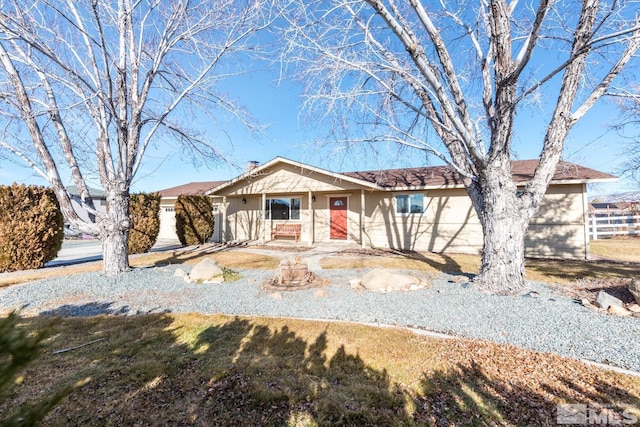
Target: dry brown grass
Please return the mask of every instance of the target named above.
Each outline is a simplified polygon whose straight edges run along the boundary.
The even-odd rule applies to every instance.
[[[130,256],[129,262],[132,267],[140,267],[152,265],[181,264],[194,265],[205,257],[211,257],[223,266],[232,269],[238,268],[255,269],[275,269],[279,263],[278,258],[232,250],[221,250],[215,249],[205,250],[193,251],[187,251],[183,250],[153,253],[141,255]],[[4,274],[0,275],[0,287],[36,280],[53,277],[65,276],[82,273],[102,270],[102,262],[98,261],[68,266],[47,268]]]
[[[570,402],[608,404],[640,415],[640,378],[603,371],[574,360],[507,346],[469,340],[447,340],[418,336],[403,330],[375,328],[356,324],[316,322],[298,320],[191,315],[156,315],[127,317],[107,316],[58,320],[46,353],[24,372],[24,382],[11,388],[0,415],[9,405],[15,406],[50,393],[51,389],[91,376],[91,382],[71,395],[45,419],[44,425],[434,425],[555,425],[555,405]],[[48,318],[29,318],[21,325],[29,331],[47,322]],[[105,339],[66,353],[52,354],[56,350],[69,348],[101,338]]]
[[[380,267],[384,268],[405,269],[421,271],[457,273],[477,273],[480,267],[480,257],[475,255],[463,254],[452,254],[430,253],[410,253],[399,255],[399,254],[382,257],[378,256],[374,257],[332,257],[326,258],[321,261],[322,268],[375,268]]]
[[[547,259],[527,259],[526,275],[528,280],[540,281],[550,283],[564,284],[585,279],[601,280],[610,278],[615,280],[636,276],[640,270],[640,238],[599,240],[591,242],[591,252],[595,259],[590,261]],[[375,268],[380,267],[384,268],[451,273],[476,274],[480,266],[480,257],[476,255],[461,254],[409,253],[404,254],[378,251],[374,257],[364,254],[353,256],[327,257],[321,260],[321,268],[330,269]],[[239,251],[232,248],[221,250],[217,247],[206,247],[193,251],[182,250],[138,255],[130,257],[130,264],[134,267],[170,264],[194,264],[200,261],[203,257],[210,256],[227,268],[274,269],[278,267],[279,258]],[[4,274],[0,275],[0,287],[51,277],[64,276],[80,273],[101,270],[101,261],[71,266],[34,270]]]
[[[590,248],[592,256],[601,257],[625,262],[640,263],[640,237],[628,237],[624,238],[619,238],[595,240],[590,242]]]
[[[640,270],[640,252],[634,248],[640,248],[640,239],[618,240],[597,241],[596,250],[592,250],[594,257],[604,257],[603,253],[608,253],[607,260],[597,259],[588,261],[583,260],[541,259],[531,258],[526,261],[526,276],[528,280],[564,284],[583,279],[618,279],[636,276]],[[371,251],[370,256],[365,253],[352,256],[327,257],[321,260],[321,266],[326,269],[377,268],[403,269],[436,272],[442,272],[454,274],[459,273],[470,275],[477,274],[480,267],[480,256],[465,254],[415,253],[406,253]]]

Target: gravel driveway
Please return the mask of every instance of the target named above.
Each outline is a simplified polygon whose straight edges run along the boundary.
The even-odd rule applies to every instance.
[[[455,283],[452,277],[444,274],[430,279],[431,287],[422,290],[382,294],[352,290],[348,283],[350,278],[363,276],[368,270],[321,270],[316,273],[330,283],[323,288],[274,293],[263,290],[261,284],[274,276],[272,270],[240,270],[241,280],[223,284],[188,284],[174,274],[177,265],[154,268],[139,268],[119,278],[106,278],[95,272],[32,282],[0,289],[0,313],[21,307],[24,315],[88,316],[102,314],[116,314],[129,315],[159,312],[275,316],[339,320],[406,326],[458,336],[512,344],[526,348],[609,364],[640,372],[640,318],[621,318],[593,311],[542,283],[529,282],[530,292],[523,296],[497,296],[480,293],[467,283]]]

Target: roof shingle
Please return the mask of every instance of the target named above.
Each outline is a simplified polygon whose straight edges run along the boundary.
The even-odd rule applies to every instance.
[[[436,166],[432,167],[425,167],[371,171],[349,172],[343,173],[344,175],[370,182],[385,188],[426,187],[430,186],[441,187],[463,185],[462,176],[448,166]],[[611,179],[615,176],[568,162],[560,161],[551,181],[582,180],[590,180]],[[539,161],[535,160],[525,160],[513,161],[512,166],[513,179],[517,182],[527,182],[532,178]]]
[[[206,192],[220,185],[227,181],[209,181],[205,182],[193,182],[186,184],[161,190],[158,191],[162,197],[177,197],[181,195],[202,195]]]

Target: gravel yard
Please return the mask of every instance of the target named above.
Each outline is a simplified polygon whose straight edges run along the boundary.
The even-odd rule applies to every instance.
[[[477,292],[468,283],[457,283],[453,276],[443,274],[434,278],[425,274],[432,286],[422,290],[381,294],[350,289],[348,280],[365,274],[368,270],[321,270],[316,273],[328,283],[321,288],[275,293],[262,289],[261,284],[274,276],[273,270],[240,270],[241,280],[223,284],[189,284],[174,275],[177,265],[156,268],[138,268],[122,277],[108,278],[96,273],[86,273],[31,282],[0,289],[0,313],[21,308],[24,315],[88,316],[101,314],[128,315],[163,312],[294,317],[350,321],[405,326],[458,336],[512,344],[526,348],[609,364],[640,372],[640,318],[616,317],[585,308],[577,301],[542,283],[529,282],[530,292],[522,296],[494,296]]]

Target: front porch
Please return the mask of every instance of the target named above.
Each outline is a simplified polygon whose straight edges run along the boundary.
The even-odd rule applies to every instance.
[[[318,243],[342,242],[364,246],[365,209],[366,205],[364,190],[359,191],[322,193],[309,191],[305,193],[294,192],[290,193],[276,193],[246,194],[222,197],[219,204],[222,223],[221,238],[223,242],[249,240],[263,244],[272,243],[277,245],[284,244],[297,244],[311,247]]]

